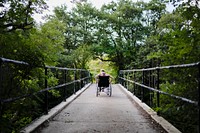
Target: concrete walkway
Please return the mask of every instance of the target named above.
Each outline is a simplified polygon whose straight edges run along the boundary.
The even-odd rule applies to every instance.
[[[111,97],[107,96],[106,93],[102,92],[99,97],[96,97],[96,85],[92,84],[89,88],[63,110],[58,114],[54,118],[48,122],[44,128],[36,132],[47,133],[165,133],[165,131],[161,128],[151,119],[149,115],[148,115],[133,101],[129,99],[118,85],[113,85],[113,93]]]

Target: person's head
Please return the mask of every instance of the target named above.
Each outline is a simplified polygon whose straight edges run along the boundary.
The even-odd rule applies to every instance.
[[[103,69],[101,69],[100,72],[105,72],[105,70]]]
[[[101,75],[105,76],[106,74],[104,69],[101,69],[100,73],[101,71]]]

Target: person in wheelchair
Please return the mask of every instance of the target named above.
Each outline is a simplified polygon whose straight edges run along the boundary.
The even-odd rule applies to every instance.
[[[101,69],[99,74],[95,76],[97,77],[95,77],[96,79],[96,84],[97,82],[99,89],[100,87],[100,93],[102,91],[103,93],[104,89],[105,88],[109,87],[110,82],[111,84],[112,76],[106,73],[104,69]]]

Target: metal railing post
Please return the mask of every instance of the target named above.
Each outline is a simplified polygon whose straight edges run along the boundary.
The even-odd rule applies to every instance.
[[[120,85],[121,84],[120,80],[121,74],[120,76],[120,71],[118,72],[117,81]]]
[[[126,86],[126,80],[123,80],[124,87],[127,89]],[[123,73],[123,78],[127,79],[126,78],[126,75],[124,71]]]
[[[87,79],[87,83],[91,82],[92,81],[92,77],[89,71],[88,72],[87,71],[88,75],[90,78]]]
[[[124,81],[124,86],[127,90],[127,86],[126,85],[127,81],[125,80]],[[126,73],[124,71],[124,76],[122,76],[126,79]]]
[[[149,71],[149,86],[152,87],[152,71]],[[149,105],[151,108],[152,104],[152,94],[150,93],[152,93],[150,89],[149,91]]]
[[[159,67],[157,70],[157,90],[159,90],[160,78],[159,80],[160,76],[159,73],[160,75],[159,71],[160,73]],[[157,105],[158,109],[160,106],[160,95],[158,91],[157,93]],[[159,115],[160,113],[159,109],[158,110],[157,114]]]
[[[134,88],[134,96],[136,93],[136,86],[135,82],[133,86]],[[136,83],[135,71],[133,72],[134,76],[134,80]]]
[[[76,82],[76,89],[79,90],[80,88],[80,82]],[[79,77],[79,75],[80,71],[78,70],[77,69],[76,75],[76,79],[80,78]]]
[[[74,82],[74,88],[75,89],[73,90],[75,95],[76,91],[76,82]],[[74,81],[76,80],[76,70],[74,70]]]
[[[119,82],[122,86],[122,80],[123,79],[119,78]],[[120,70],[119,74],[121,78],[122,76],[122,72]]]
[[[2,87],[2,64],[3,62],[0,58],[0,92],[3,92],[1,91]],[[0,98],[1,100],[1,96]]]
[[[125,80],[124,80],[124,86],[127,90],[127,86],[126,83],[127,85],[127,81]],[[126,79],[126,73],[124,71],[124,78]]]
[[[128,91],[129,89],[129,81],[126,81],[126,87]],[[129,80],[129,72],[127,72],[126,79]]]
[[[127,81],[129,78],[128,79],[129,73],[128,71],[126,74],[126,80],[127,78],[126,83],[126,87],[128,91],[129,89],[129,85],[128,87],[129,82]]]
[[[85,71],[84,74],[85,77],[90,77],[90,75],[88,71]],[[86,85],[90,79],[91,78],[88,78],[84,80],[84,85]]]
[[[144,94],[145,96],[144,91],[144,87],[142,87],[142,95],[141,93],[142,97],[141,95],[141,101],[144,102]],[[144,84],[144,71],[142,71],[142,84]]]
[[[88,83],[92,82],[92,77],[90,72],[88,70],[88,76],[91,78],[88,78]]]
[[[2,81],[2,75],[3,77],[2,72],[2,64],[3,62],[0,58],[0,91],[1,92],[2,92],[1,88],[2,89],[3,89],[2,84],[3,84]],[[1,104],[3,104],[1,98],[1,94],[2,93],[0,93],[0,119],[2,116],[2,109],[3,105]]]
[[[48,96],[48,91],[45,91],[45,113],[48,114],[48,103],[49,105]],[[46,66],[45,68],[45,88],[49,87],[48,86],[47,75],[48,75],[47,68]]]
[[[66,85],[67,81],[67,70],[64,70],[64,82]],[[64,93],[63,100],[66,101],[66,92],[67,86],[65,86],[64,89]]]
[[[122,86],[124,86],[124,83],[122,78],[121,81]],[[123,70],[121,73],[121,77],[124,78],[123,75]]]
[[[79,81],[78,85],[79,89],[78,87],[79,91],[82,87],[82,79],[81,81],[82,77],[81,74],[82,70],[80,70],[79,73]]]
[[[121,83],[123,87],[124,85],[123,81],[125,80],[121,79]],[[124,78],[123,75],[123,70],[121,73],[121,77]]]
[[[80,73],[80,77],[82,80],[83,74],[82,76],[83,71],[81,69]],[[80,85],[81,87],[80,88],[84,87],[83,86],[83,80],[80,81]]]
[[[200,61],[198,64],[198,114],[199,115],[198,118],[199,116],[198,120],[199,118],[198,123],[198,133],[200,133]]]
[[[118,72],[117,81],[120,85],[121,84],[120,81],[120,75],[121,77],[120,72],[121,71]]]
[[[140,85],[138,88],[138,96],[141,101],[142,99],[142,87]],[[140,78],[142,77],[139,77],[139,80],[142,80]]]

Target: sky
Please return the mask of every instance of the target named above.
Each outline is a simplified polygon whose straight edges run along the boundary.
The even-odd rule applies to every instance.
[[[44,20],[42,20],[42,17],[46,15],[52,14],[53,9],[58,6],[60,6],[64,4],[67,5],[68,8],[71,8],[75,5],[71,2],[74,0],[46,0],[46,2],[49,7],[49,9],[48,10],[43,12],[43,14],[34,14],[34,16],[33,16],[36,21],[36,22],[41,23],[39,22],[44,22]],[[96,8],[100,8],[103,4],[107,4],[113,1],[117,1],[115,0],[88,0],[88,2],[91,2]]]
[[[46,0],[47,4],[49,7],[49,9],[48,10],[43,12],[43,14],[34,14],[34,16],[33,16],[36,21],[36,22],[40,23],[41,21],[41,23],[46,22],[41,18],[46,15],[52,14],[53,9],[58,6],[60,6],[64,4],[67,5],[68,8],[71,8],[75,5],[71,2],[74,0]],[[92,3],[95,7],[99,9],[103,4],[107,4],[113,1],[118,1],[116,0],[88,0],[88,2]],[[168,6],[168,9],[169,11],[172,10],[172,6]],[[146,2],[151,1],[149,0],[142,0]],[[136,2],[138,0],[132,0]]]

